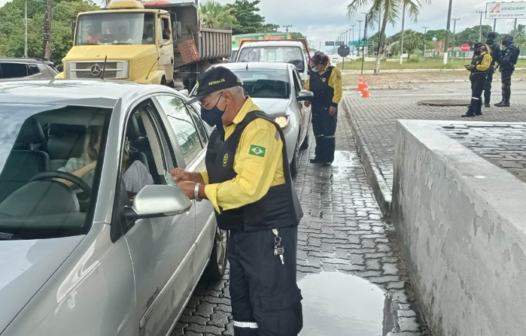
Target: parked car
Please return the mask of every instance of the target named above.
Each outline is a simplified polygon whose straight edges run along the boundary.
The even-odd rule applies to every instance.
[[[58,70],[54,67],[53,63],[36,59],[16,58],[0,58],[0,82],[31,79],[31,80],[40,79],[53,79],[58,74]]]
[[[167,171],[176,166],[195,172],[204,169],[204,157],[210,129],[204,125],[195,106],[188,105],[185,97],[166,86],[94,81],[32,81],[0,84],[0,221],[0,336],[52,335],[57,336],[86,335],[169,335],[203,273],[213,280],[221,278],[225,270],[228,234],[217,227],[211,203],[191,201],[173,182]],[[126,151],[133,162],[139,161],[153,178],[153,184],[146,185],[131,199],[124,183],[123,158]],[[72,162],[80,162],[86,155],[95,160],[91,186],[79,172],[67,173],[58,169]],[[95,128],[102,133],[98,141],[92,132]],[[98,151],[86,150],[98,147]]]
[[[246,42],[241,45],[236,57],[236,62],[276,62],[280,63],[284,62],[294,64],[299,75],[300,75],[301,83],[303,83],[308,79],[310,70],[309,65],[309,61],[310,57],[306,45],[306,41],[290,40],[269,41],[265,40],[261,40],[259,41],[254,41]]]
[[[261,109],[272,117],[282,127],[285,137],[288,157],[292,175],[296,175],[298,166],[298,150],[308,148],[308,141],[309,127],[311,120],[311,107],[306,108],[301,102],[307,100],[311,100],[313,96],[312,92],[304,90],[297,70],[294,65],[286,63],[261,63],[232,63],[219,65],[232,70],[243,82],[245,94],[251,97]]]

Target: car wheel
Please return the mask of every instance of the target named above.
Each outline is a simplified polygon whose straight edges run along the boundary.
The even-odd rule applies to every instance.
[[[309,145],[309,134],[307,133],[303,142],[301,145],[300,150],[304,150],[308,149]]]
[[[227,253],[229,237],[229,232],[226,230],[222,230],[216,227],[216,233],[214,241],[214,245],[209,262],[207,268],[205,272],[205,276],[208,280],[213,281],[219,281],[223,276],[225,272],[227,265]]]
[[[290,164],[290,172],[292,177],[296,177],[298,173],[298,169],[297,152],[296,150]]]

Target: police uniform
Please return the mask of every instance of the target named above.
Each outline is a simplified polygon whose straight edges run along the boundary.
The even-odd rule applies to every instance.
[[[319,73],[315,72],[311,73],[304,86],[305,90],[313,91],[314,95],[312,102],[312,119],[313,131],[316,140],[315,159],[311,162],[322,163],[328,165],[334,161],[335,143],[335,134],[337,126],[337,119],[338,113],[331,115],[328,113],[331,106],[337,108],[342,98],[342,76],[339,69],[328,64],[324,71]]]
[[[491,48],[490,54],[492,58],[492,62],[487,74],[486,80],[484,88],[484,103],[486,107],[490,107],[491,95],[491,90],[492,86],[493,76],[495,72],[495,64],[500,62],[501,50],[499,44],[494,41],[496,34],[492,32],[488,34],[488,38],[485,44]]]
[[[230,291],[235,336],[292,336],[298,335],[303,326],[301,299],[301,293],[296,283],[296,263],[297,227],[303,214],[293,184],[288,163],[283,132],[276,123],[248,97],[231,125],[216,127],[211,135],[206,155],[206,171],[201,172],[205,185],[205,194],[214,206],[219,229],[230,230],[228,257],[230,268]],[[199,86],[194,100],[201,99],[217,91],[240,85],[236,76],[227,68],[218,67],[205,72],[198,80]]]
[[[513,39],[514,38],[508,35],[503,38],[503,44],[505,45],[505,49],[502,52],[501,59],[499,65],[499,70],[501,73],[502,95],[502,101],[494,106],[501,107],[506,107],[510,106],[511,86],[511,77],[515,69],[515,65],[517,61],[519,52],[518,48],[514,44]]]
[[[485,85],[487,73],[490,68],[492,61],[490,54],[484,51],[479,54],[475,54],[472,60],[473,69],[471,69],[470,79],[471,83],[471,91],[472,89],[471,101],[468,110],[465,115],[462,115],[462,117],[473,117],[477,115],[482,115],[481,109],[482,105],[482,94]],[[479,42],[475,47],[475,49],[479,48],[483,45]]]

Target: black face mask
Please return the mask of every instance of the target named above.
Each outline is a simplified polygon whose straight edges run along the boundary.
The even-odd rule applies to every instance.
[[[222,118],[224,111],[221,111],[217,106],[221,98],[221,94],[220,96],[214,107],[210,109],[207,109],[203,107],[201,107],[201,116],[203,120],[204,121],[213,128],[215,126],[219,128],[223,125]]]

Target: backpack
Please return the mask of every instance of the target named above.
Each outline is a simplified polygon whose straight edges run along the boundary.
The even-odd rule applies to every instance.
[[[510,62],[515,65],[517,63],[520,53],[520,48],[516,46],[515,47],[515,51],[514,55],[510,58]]]
[[[491,57],[492,55],[493,62],[500,63],[502,55],[502,53],[499,45],[497,44],[493,44],[491,47],[492,52],[491,53]]]

